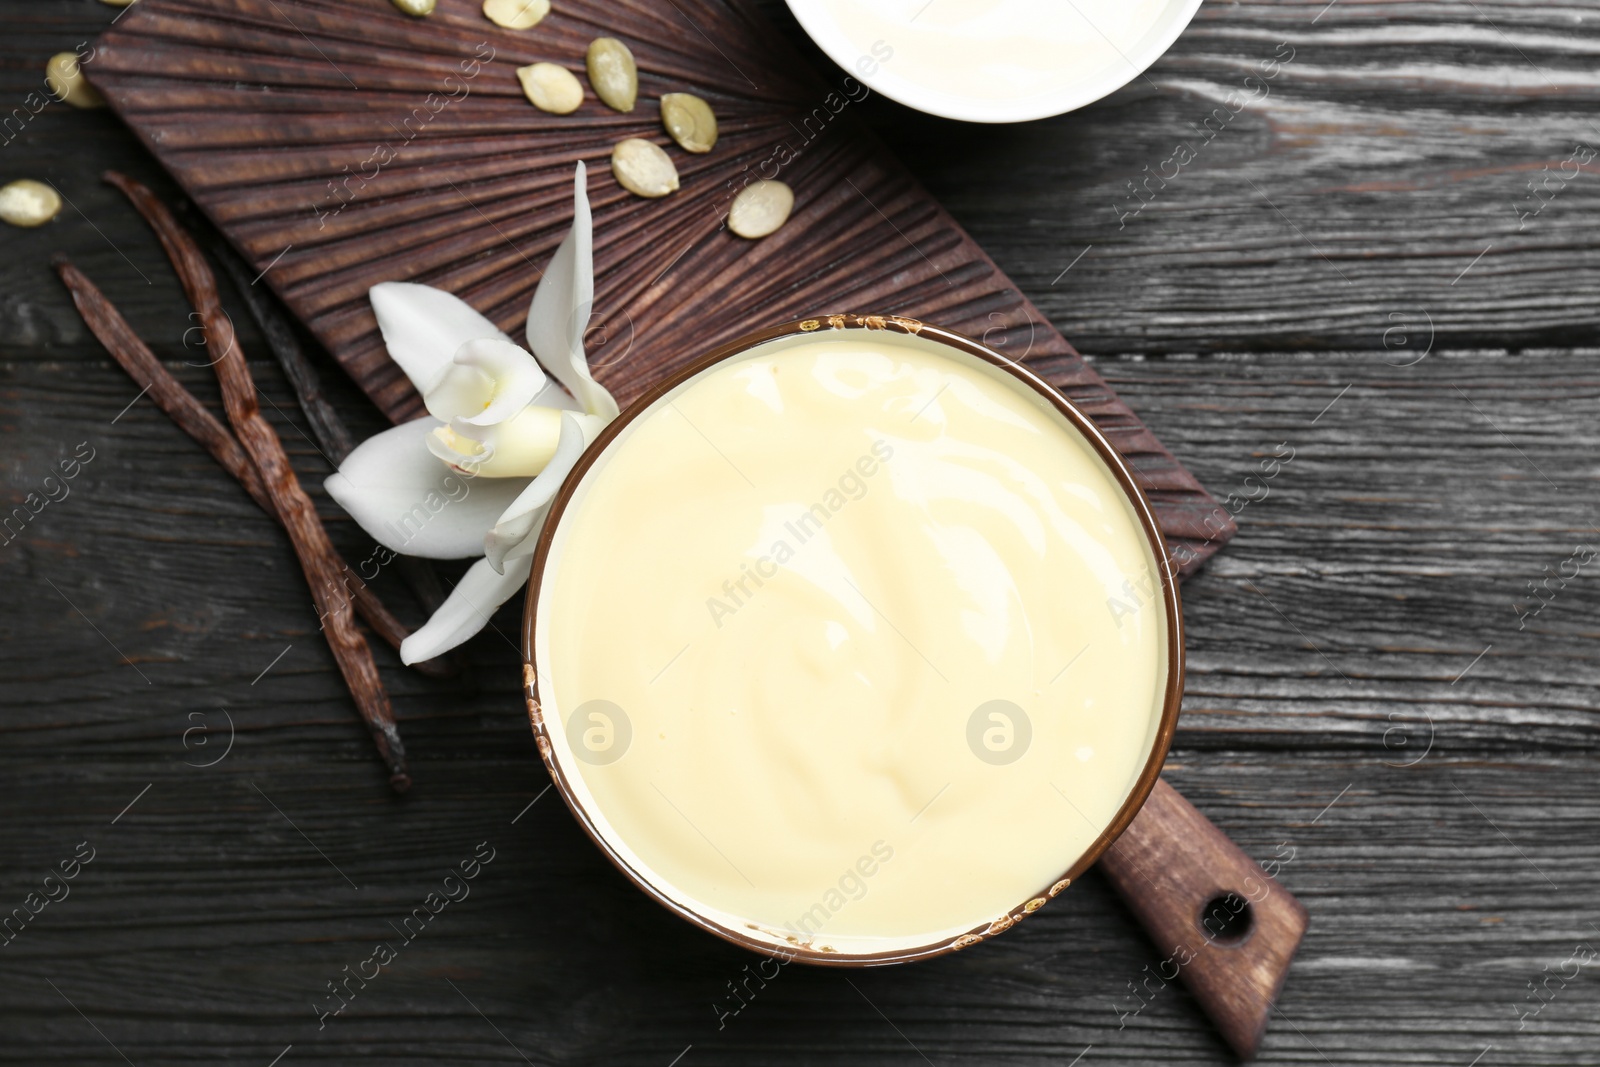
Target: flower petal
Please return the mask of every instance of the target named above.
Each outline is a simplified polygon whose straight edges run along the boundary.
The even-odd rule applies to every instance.
[[[563,386],[553,378],[548,380],[545,386],[532,402],[536,406],[581,412],[585,411],[583,405]]]
[[[448,431],[440,431],[428,439],[435,456],[442,454],[442,449],[432,447],[436,438],[446,438],[445,443],[469,457],[464,461],[450,460],[462,469],[484,477],[526,479],[539,475],[549,462],[559,442],[562,413],[559,409],[529,405],[506,421],[490,426],[475,426],[459,419],[453,421]]]
[[[485,534],[528,483],[521,479],[469,478],[454,471],[430,454],[424,440],[440,422],[426,417],[387,430],[360,444],[324,484],[328,492],[376,541],[395,552],[435,559],[468,558],[482,554]]]
[[[461,644],[484,628],[496,609],[526,584],[532,564],[531,555],[507,565],[504,574],[498,573],[482,558],[473,564],[446,600],[423,627],[414,632],[402,642],[400,653],[402,661],[408,665],[431,659]]]
[[[482,473],[482,466],[493,458],[493,445],[462,432],[454,423],[435,427],[425,438],[425,444],[431,454],[447,466],[469,477],[474,477]]]
[[[444,369],[423,399],[428,413],[435,418],[447,421],[472,413],[479,413],[493,405],[496,384],[493,377],[480,368],[451,361]]]
[[[429,413],[439,419],[460,420],[473,425],[489,426],[504,421],[522,410],[546,388],[547,376],[532,355],[519,346],[506,340],[486,338],[467,342],[460,347],[434,387],[424,396]]]
[[[596,416],[562,411],[560,435],[554,453],[542,470],[506,510],[485,537],[483,544],[489,563],[497,569],[509,567],[509,561],[531,556],[535,548],[535,541],[556,494],[587,446],[596,438],[606,422]]]
[[[616,416],[619,408],[612,396],[591,377],[582,342],[593,307],[592,217],[586,191],[586,169],[580,161],[575,175],[574,218],[572,227],[547,266],[530,305],[526,334],[531,349],[548,371],[576,398],[584,411],[608,421]]]
[[[371,287],[369,297],[389,353],[420,393],[426,396],[436,385],[457,352],[465,342],[486,338],[500,339],[510,343],[510,338],[490,321],[453,294],[430,286],[413,283],[387,282]]]

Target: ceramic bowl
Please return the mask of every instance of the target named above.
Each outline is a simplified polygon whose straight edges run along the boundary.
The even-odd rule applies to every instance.
[[[1099,858],[1134,818],[1154,786],[1173,735],[1183,688],[1184,658],[1177,579],[1154,514],[1123,459],[1087,415],[1027,368],[964,336],[898,316],[824,315],[763,329],[721,347],[657,384],[613,421],[587,449],[555,499],[537,546],[528,588],[523,634],[525,694],[536,746],[560,794],[597,847],[645,894],[692,924],[736,944],[783,959],[838,966],[880,965],[926,958],[961,949],[1006,930],[1059,893]],[[714,917],[711,909],[670,886],[660,885],[633,859],[627,842],[613,839],[615,831],[585,808],[584,791],[573,786],[582,777],[561,730],[569,709],[557,707],[538,665],[541,630],[561,625],[562,620],[546,618],[538,611],[553,543],[574,495],[596,464],[618,440],[631,421],[658,404],[686,382],[722,362],[775,339],[835,330],[894,331],[912,335],[1013,375],[1052,406],[1097,454],[1125,494],[1155,560],[1165,614],[1166,672],[1159,715],[1149,753],[1130,792],[1106,828],[1068,868],[1011,907],[1005,915],[961,933],[915,944],[898,943],[881,951],[846,951],[809,945],[752,924]]]
[[[1089,72],[1047,92],[1003,98],[978,99],[903,76],[907,49],[919,47],[914,36],[889,30],[871,40],[846,30],[835,12],[842,6],[839,0],[787,0],[788,6],[805,31],[833,61],[872,90],[909,107],[936,116],[978,123],[1007,123],[1033,120],[1066,113],[1105,97],[1138,77],[1174,43],[1199,9],[1201,0],[1159,0],[1147,18],[1141,20],[1142,31],[1130,47],[1116,47],[1120,59],[1107,68]],[[924,15],[927,6],[942,0],[929,0],[922,4],[908,0],[901,4],[907,24]],[[1021,9],[1029,2],[1054,6],[1064,0],[1009,0]]]

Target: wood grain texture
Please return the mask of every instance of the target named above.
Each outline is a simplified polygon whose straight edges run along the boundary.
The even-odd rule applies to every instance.
[[[377,403],[395,420],[420,414],[420,400],[385,351],[365,294],[378,281],[420,281],[453,291],[515,335],[521,330],[540,268],[570,225],[570,170],[587,160],[596,232],[596,299],[589,344],[596,376],[626,404],[659,378],[754,328],[811,315],[847,311],[906,314],[975,336],[1037,370],[1093,416],[1141,479],[1188,574],[1233,534],[1231,520],[942,208],[857,120],[867,89],[851,77],[819,75],[749,6],[720,0],[571,0],[529,33],[504,30],[486,21],[476,0],[443,0],[428,20],[408,19],[382,0],[144,0],[97,43],[91,77],[145,143]],[[665,142],[655,101],[667,91],[694,91],[716,107],[722,136],[712,154],[696,156],[669,145],[685,185],[665,201],[643,200],[625,192],[609,174],[609,149],[625,136]],[[573,116],[550,116],[527,104],[513,70],[551,59],[580,70],[585,46],[602,29],[628,40],[640,63],[641,97],[632,113],[617,114],[590,96]],[[753,177],[779,175],[797,191],[795,213],[779,233],[753,244],[722,226],[731,197]]]
[[[1094,1044],[1084,1062],[1210,1064],[1230,1061],[1187,992],[1173,985],[1140,1010],[1130,988],[1163,959],[1094,874],[994,944],[930,965],[840,979],[790,967],[718,1028],[748,959],[654,908],[607,866],[549,794],[511,825],[543,787],[518,701],[517,649],[491,632],[473,644],[466,687],[441,686],[384,663],[419,784],[413,798],[391,807],[298,586],[293,558],[252,503],[155,412],[138,406],[111,425],[134,392],[87,346],[66,365],[17,357],[4,364],[9,440],[94,441],[101,449],[62,506],[51,505],[6,556],[3,581],[24,606],[5,627],[0,804],[12,904],[84,838],[103,848],[65,901],[0,953],[10,1060],[35,1063],[123,1063],[45,981],[53,981],[136,1062],[268,1062],[288,1045],[308,1061],[523,1062],[446,978],[536,1063],[664,1064],[693,1043],[684,1063],[922,1062],[897,1031],[932,1059],[1059,1065]],[[1579,581],[1519,634],[1505,594],[1584,529],[1585,503],[1546,486],[1511,446],[1467,431],[1451,382],[1471,392],[1554,479],[1581,484],[1540,448],[1537,427],[1583,440],[1595,390],[1559,391],[1597,357],[1594,352],[1537,356],[1522,379],[1504,354],[1435,353],[1398,400],[1370,387],[1339,421],[1325,415],[1267,498],[1241,513],[1242,537],[1185,587],[1191,686],[1167,776],[1259,862],[1292,855],[1278,877],[1316,916],[1263,1045],[1263,1061],[1463,1065],[1490,1043],[1500,1064],[1594,1063],[1596,989],[1585,972],[1519,1031],[1529,982],[1595,937],[1596,729],[1586,655],[1600,594]],[[1368,353],[1187,362],[1102,361],[1110,379],[1175,432],[1219,489],[1316,412],[1307,393],[1367,367]],[[503,850],[463,907],[452,906],[350,1010],[319,1031],[312,1001],[482,839]],[[326,465],[268,405],[309,484]],[[148,686],[45,581],[53,582],[152,679]],[[251,368],[280,409],[290,396],[265,360]],[[332,530],[353,560],[368,546],[347,521]],[[238,728],[233,751],[212,769],[194,766],[214,759],[228,732],[225,708]],[[1497,646],[1453,686],[1451,682],[1491,640]],[[1450,500],[1478,500],[1442,522]],[[1251,588],[1268,594],[1304,637]]]
[[[901,124],[891,142],[904,159],[938,161],[917,169],[931,190],[1081,351],[1178,353],[1302,349],[1378,349],[1401,322],[1452,347],[1593,344],[1600,301],[1600,272],[1592,253],[1600,234],[1600,158],[1578,166],[1600,143],[1594,56],[1600,51],[1593,5],[1538,2],[1251,2],[1205,4],[1173,49],[1144,76],[1094,107],[1039,123],[998,130],[925,123]],[[1011,175],[1006,196],[988,195],[996,173]],[[1194,158],[1180,167],[1174,159],[1180,144],[1193,148]]]
[[[353,599],[345,564],[329,538],[314,505],[302,487],[276,431],[263,416],[255,384],[237,340],[231,317],[223,309],[215,275],[193,238],[150,189],[115,171],[103,177],[126,196],[153,230],[171,262],[204,333],[208,364],[216,374],[230,428],[253,464],[296,553],[322,622],[320,627],[342,673],[348,691],[366,723],[382,760],[389,766],[391,786],[399,793],[409,788],[411,781],[393,711],[364,633],[356,627]]]
[[[1599,537],[1600,360],[1591,325],[1600,261],[1590,175],[1564,190],[1498,265],[1498,247],[1451,288],[1532,163],[1560,162],[1587,127],[1598,10],[1590,4],[1339,3],[1215,4],[1143,84],[1073,116],[1013,129],[968,129],[869,101],[861,114],[1191,471],[1225,501],[1286,441],[1296,455],[1237,516],[1241,534],[1184,588],[1189,690],[1166,777],[1260,863],[1291,856],[1276,876],[1314,916],[1257,1062],[1437,1067],[1600,1064],[1600,972],[1553,978],[1600,921],[1600,704],[1594,646],[1600,589],[1587,566],[1519,629],[1529,584]],[[9,910],[85,838],[100,855],[0,956],[0,1063],[113,1065],[160,1064],[280,1062],[435,1064],[846,1065],[1233,1063],[1181,984],[1164,989],[1136,1014],[1135,986],[1164,958],[1093,871],[1016,931],[943,962],[849,977],[789,967],[718,1027],[747,959],[640,900],[547,796],[510,824],[543,787],[518,696],[517,650],[491,630],[472,643],[460,685],[415,678],[377,649],[421,785],[393,805],[319,638],[292,554],[245,494],[137,393],[87,334],[46,264],[61,249],[98,281],[177,376],[219,410],[203,355],[185,345],[185,303],[151,236],[97,174],[117,166],[179,199],[172,182],[112,115],[47,106],[0,150],[6,174],[52,179],[73,202],[51,228],[0,233],[0,492],[14,506],[81,440],[99,451],[70,489],[0,551],[0,907]],[[1251,107],[1107,252],[1095,238],[1118,234],[1106,199],[1215,105],[1196,94],[1240,80],[1290,30],[1301,56],[1276,81],[1273,98],[1317,101],[1312,120],[1274,141]],[[452,904],[348,1010],[319,1031],[311,1003],[483,839],[502,849],[463,905]],[[94,38],[118,12],[91,0],[42,0],[2,16],[0,95],[20,109],[49,55]],[[1364,308],[1453,306],[1454,325],[1419,363],[1425,332],[1403,351],[1315,279],[1338,279],[1269,207],[1244,208],[1245,174],[1317,242],[1336,232]],[[273,423],[347,559],[359,562],[373,546],[315,490],[327,470],[241,305],[226,293]],[[386,424],[340,374],[325,383],[360,437]],[[1569,86],[1552,94],[1530,75],[1519,51]]]
[[[173,423],[207,451],[266,514],[285,522],[258,469],[233,434],[172,376],[135,334],[94,285],[66,260],[59,258],[52,263],[87,326],[117,363]],[[397,651],[410,632],[359,579],[350,580],[350,598],[362,620]],[[448,676],[447,664],[430,661],[420,666],[424,672]],[[354,574],[340,557],[331,560],[334,570],[341,575]]]
[[[1126,830],[1097,864],[1158,949],[1167,952],[1152,972],[1142,973],[1131,1010],[1135,1014],[1168,984],[1181,979],[1231,1049],[1244,1061],[1257,1055],[1278,996],[1308,925],[1306,908],[1164,780],[1160,781]],[[1282,855],[1272,865],[1281,870]]]

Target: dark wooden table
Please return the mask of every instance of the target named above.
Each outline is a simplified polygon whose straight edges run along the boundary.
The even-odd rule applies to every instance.
[[[1313,923],[1265,1040],[1264,1062],[1600,1064],[1600,814],[1595,641],[1600,604],[1597,313],[1600,285],[1599,3],[1209,3],[1170,54],[1129,88],[1075,115],[1014,128],[962,127],[878,104],[872,118],[920,176],[1215,494],[1236,494],[1240,535],[1185,589],[1190,684],[1167,776],[1308,905]],[[63,249],[98,280],[172,368],[214,401],[181,294],[151,235],[97,173],[114,165],[177,193],[112,117],[53,105],[2,132],[0,178],[50,178],[72,203],[50,228],[0,233],[0,436],[7,510],[78,450],[94,456],[0,554],[0,916],[22,907],[51,872],[93,855],[0,952],[0,1061],[25,1063],[388,1063],[675,1064],[1228,1062],[1226,1052],[1180,987],[1138,986],[1160,958],[1096,876],[994,944],[915,967],[849,974],[788,968],[735,1001],[753,959],[672,919],[610,869],[546,787],[520,702],[513,607],[471,646],[465,686],[416,678],[381,650],[419,784],[394,800],[339,681],[287,543],[244,494],[133,389],[82,326],[45,263]],[[0,120],[42,84],[44,59],[92,38],[117,12],[91,0],[36,0],[1,14]],[[328,991],[484,841],[495,859],[339,1016],[317,1022]],[[315,486],[326,472],[282,379],[263,357],[254,366],[302,476]],[[381,423],[354,387],[330,374],[337,400],[364,433]],[[320,499],[350,559],[371,546]],[[1245,479],[1285,447],[1295,457],[1269,482]]]

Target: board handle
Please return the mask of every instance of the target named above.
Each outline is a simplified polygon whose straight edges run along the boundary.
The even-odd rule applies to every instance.
[[[1305,907],[1167,783],[1159,779],[1139,813],[1098,864],[1164,957],[1157,974],[1163,982],[1179,976],[1226,1042],[1242,1060],[1255,1056],[1271,1011],[1309,922]]]

